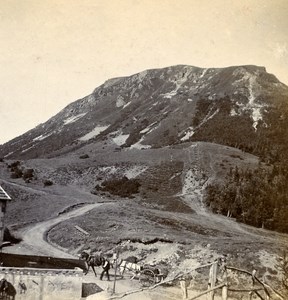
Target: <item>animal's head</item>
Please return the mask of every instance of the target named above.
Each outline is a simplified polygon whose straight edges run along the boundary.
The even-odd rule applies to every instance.
[[[85,251],[83,251],[80,255],[80,259],[83,259],[87,260],[89,256],[89,254]]]

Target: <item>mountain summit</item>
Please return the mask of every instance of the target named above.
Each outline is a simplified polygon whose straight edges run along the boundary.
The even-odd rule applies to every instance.
[[[84,143],[88,143],[96,139],[112,140],[121,147],[144,148],[156,148],[198,139],[212,141],[232,145],[244,143],[243,136],[248,144],[254,142],[258,131],[268,126],[267,115],[272,106],[276,106],[288,96],[288,88],[273,75],[266,72],[265,68],[251,65],[222,68],[210,68],[206,69],[183,65],[178,65],[172,67],[149,70],[127,77],[114,78],[109,80],[94,90],[92,94],[72,103],[46,122],[1,146],[0,151],[1,156],[8,158],[32,158],[49,156],[65,147],[80,147]]]

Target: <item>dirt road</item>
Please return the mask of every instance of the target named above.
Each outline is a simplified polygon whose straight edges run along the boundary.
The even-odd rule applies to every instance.
[[[54,246],[47,242],[46,237],[46,233],[54,226],[59,223],[71,218],[84,214],[89,211],[101,205],[101,203],[95,203],[93,204],[89,204],[75,209],[52,219],[32,225],[23,228],[17,232],[21,237],[23,239],[21,243],[14,245],[10,247],[3,248],[3,252],[18,254],[33,255],[39,255],[56,257],[63,258],[76,258],[68,253],[66,249]]]

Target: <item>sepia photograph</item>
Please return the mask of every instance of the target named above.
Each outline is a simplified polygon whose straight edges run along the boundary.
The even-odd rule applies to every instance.
[[[288,2],[284,0],[105,0],[0,0],[0,91],[0,299],[13,300],[193,300],[288,300]]]

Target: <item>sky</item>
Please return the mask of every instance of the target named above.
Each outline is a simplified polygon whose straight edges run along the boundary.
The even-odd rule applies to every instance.
[[[0,128],[0,145],[46,121],[70,103],[89,94],[98,86],[110,78],[132,75],[147,69],[160,68],[180,64],[202,67],[221,67],[252,64],[266,67],[267,72],[271,73],[288,86],[288,0],[280,0],[128,0],[0,0]]]

